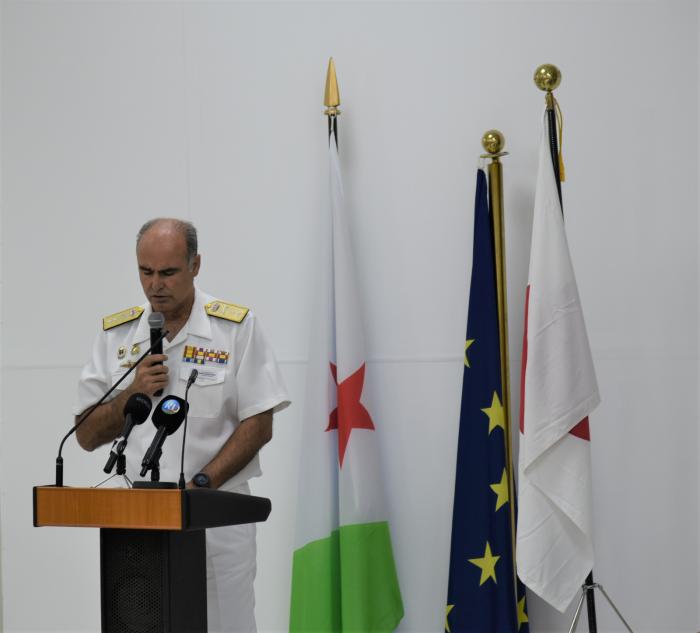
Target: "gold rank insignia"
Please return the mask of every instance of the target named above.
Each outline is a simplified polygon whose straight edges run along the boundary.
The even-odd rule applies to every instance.
[[[208,315],[224,319],[238,323],[241,323],[248,313],[249,312],[249,308],[216,300],[205,305],[205,310]]]
[[[118,351],[117,355],[119,360],[123,359],[125,357],[126,353],[126,349],[124,346],[120,346],[118,349]]]
[[[107,331],[108,330],[134,320],[140,317],[144,310],[144,308],[136,306],[105,317],[103,319],[103,330]]]

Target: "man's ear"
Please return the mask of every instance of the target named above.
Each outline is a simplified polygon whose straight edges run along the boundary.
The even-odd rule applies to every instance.
[[[197,276],[199,272],[201,263],[201,254],[196,254],[193,260],[192,267],[191,271],[192,271],[193,276]]]

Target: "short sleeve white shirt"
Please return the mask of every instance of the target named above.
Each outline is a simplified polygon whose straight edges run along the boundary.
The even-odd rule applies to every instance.
[[[287,391],[273,352],[254,313],[250,310],[241,323],[211,316],[205,312],[205,305],[216,299],[196,289],[194,302],[188,322],[172,341],[163,340],[163,353],[168,355],[169,383],[162,396],[173,395],[184,397],[186,382],[194,368],[199,374],[189,393],[189,410],[185,454],[185,476],[188,480],[211,461],[243,420],[270,409],[276,413],[290,404]],[[83,368],[78,387],[78,398],[73,411],[77,416],[94,403],[125,374],[131,364],[150,347],[150,331],[148,323],[151,307],[147,302],[140,318],[108,330],[99,332],[94,343],[91,361]],[[150,418],[131,432],[125,454],[127,458],[127,473],[132,480],[138,478],[142,459],[156,432]],[[177,481],[179,476],[183,428],[182,424],[177,431],[166,439],[160,461],[161,481]],[[231,490],[262,473],[257,454],[246,466],[223,485],[222,489]],[[134,370],[115,392],[115,396],[132,383]],[[154,410],[160,399],[153,398]]]

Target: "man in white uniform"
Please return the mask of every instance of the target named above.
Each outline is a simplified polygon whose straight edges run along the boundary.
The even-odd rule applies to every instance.
[[[138,234],[136,252],[141,283],[148,302],[104,318],[103,326],[94,343],[92,359],[82,370],[75,413],[76,420],[112,386],[150,345],[149,314],[160,311],[165,317],[164,329],[169,332],[163,343],[163,355],[149,355],[116,390],[114,398],[100,406],[77,431],[78,443],[89,452],[119,437],[124,424],[123,410],[126,402],[133,393],[146,393],[157,405],[156,391],[184,397],[185,385],[194,367],[200,372],[188,395],[190,404],[184,468],[189,487],[200,485],[249,494],[248,480],[261,474],[258,452],[272,437],[272,415],[289,404],[287,392],[272,351],[253,313],[243,307],[221,301],[200,291],[193,283],[200,268],[196,231],[190,223],[173,219],[158,219],[147,222]],[[255,528],[253,524],[207,530],[207,590],[209,631],[255,632],[253,580],[256,572]],[[149,422],[133,428],[126,451],[127,473],[133,478],[139,473],[142,459],[154,435],[154,426]],[[183,427],[165,441],[160,462],[161,481],[178,481]]]

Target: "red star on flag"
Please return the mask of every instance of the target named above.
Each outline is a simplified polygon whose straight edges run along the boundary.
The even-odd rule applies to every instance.
[[[345,453],[352,429],[355,428],[375,430],[373,422],[369,413],[360,401],[364,383],[365,366],[364,362],[358,370],[339,384],[337,378],[337,366],[330,362],[330,369],[337,386],[337,408],[332,411],[329,417],[329,425],[325,431],[338,430],[339,461],[342,468]]]

